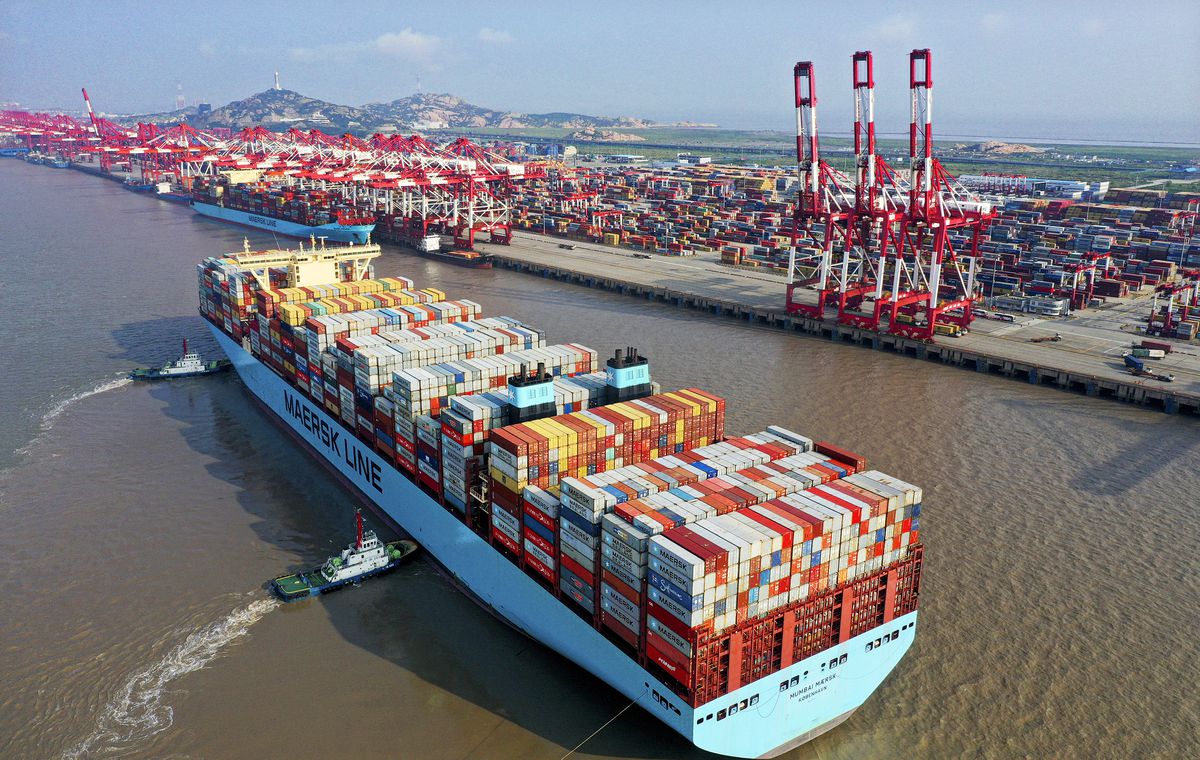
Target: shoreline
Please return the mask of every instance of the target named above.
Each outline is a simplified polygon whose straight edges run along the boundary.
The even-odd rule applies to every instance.
[[[782,308],[784,283],[777,277],[736,272],[725,266],[726,277],[744,277],[754,290],[740,292],[741,298],[723,297],[697,279],[693,288],[679,282],[710,273],[687,258],[681,260],[655,255],[652,260],[634,259],[628,251],[569,240],[584,253],[598,254],[595,268],[575,257],[539,249],[539,245],[556,247],[563,239],[515,231],[512,246],[484,245],[497,267],[712,314],[764,327],[802,334],[1013,378],[1023,382],[1149,407],[1170,414],[1200,415],[1200,358],[1190,353],[1178,355],[1187,364],[1180,370],[1196,376],[1179,378],[1173,383],[1139,379],[1114,366],[1107,366],[1095,355],[1054,344],[1015,343],[979,330],[964,338],[947,338],[932,344],[823,320],[787,315]],[[1042,324],[1042,331],[1052,333],[1059,323],[1034,319],[1023,325],[995,324],[994,330],[1018,330]],[[661,262],[661,269],[671,268],[669,284],[654,284],[665,279],[652,270]],[[779,287],[778,307],[769,305],[771,287]],[[679,274],[683,266],[695,272]],[[1123,332],[1129,341],[1139,336]]]

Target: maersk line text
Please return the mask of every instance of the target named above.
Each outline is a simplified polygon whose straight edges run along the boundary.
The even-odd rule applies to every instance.
[[[361,450],[356,442],[348,437],[342,438],[343,431],[336,429],[323,419],[320,414],[313,411],[305,401],[295,398],[289,391],[284,390],[284,398],[286,411],[299,422],[302,427],[310,433],[314,441],[323,445],[335,455],[339,457],[368,484],[379,493],[383,492],[381,481],[382,471],[380,465]]]

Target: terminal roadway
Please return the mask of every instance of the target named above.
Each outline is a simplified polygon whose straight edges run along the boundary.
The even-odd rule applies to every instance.
[[[734,302],[755,308],[782,309],[786,290],[785,277],[721,265],[716,254],[693,256],[667,256],[645,253],[651,258],[636,258],[638,251],[515,231],[511,246],[481,245],[479,249],[491,254],[569,270],[582,274],[623,280],[635,284],[667,288],[700,296]],[[573,245],[575,250],[563,249],[560,245]]]
[[[1138,331],[1150,309],[1150,295],[1117,300],[1097,309],[1090,309],[1068,318],[1041,318],[1019,314],[1015,323],[976,319],[969,334],[958,338],[938,337],[938,345],[1037,366],[1200,399],[1200,344],[1174,341],[1175,350],[1163,360],[1146,360],[1147,369],[1175,375],[1175,382],[1133,378],[1124,368],[1121,353],[1144,336]],[[479,249],[500,258],[648,288],[661,288],[780,314],[784,311],[786,284],[782,275],[722,265],[716,253],[674,258],[651,253],[649,258],[638,258],[632,250],[517,231],[510,246],[482,244]],[[1031,338],[1060,334],[1059,342],[1031,343]]]

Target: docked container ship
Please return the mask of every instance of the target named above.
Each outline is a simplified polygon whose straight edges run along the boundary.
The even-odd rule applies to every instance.
[[[918,536],[922,489],[867,467],[862,457],[778,426],[736,437],[725,432],[725,400],[695,387],[665,392],[651,379],[648,360],[630,348],[602,361],[593,349],[576,344],[547,345],[544,333],[511,317],[485,317],[479,305],[397,277],[371,277],[378,246],[235,253],[205,260],[198,268],[201,311],[247,388],[264,409],[381,516],[419,541],[455,582],[492,613],[582,667],[704,750],[735,757],[774,757],[837,726],[855,712],[893,670],[914,641],[923,550]]]
[[[373,220],[362,217],[332,194],[313,191],[298,192],[273,186],[259,181],[260,172],[242,170],[224,173],[216,178],[199,177],[193,180],[191,206],[197,213],[220,220],[299,238],[325,238],[332,242],[366,244],[375,226]]]

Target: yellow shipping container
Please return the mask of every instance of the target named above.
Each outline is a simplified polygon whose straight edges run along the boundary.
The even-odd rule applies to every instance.
[[[703,410],[698,400],[681,395],[676,392],[668,392],[663,395],[677,402],[686,404],[690,410],[684,415],[688,418],[698,416]]]
[[[305,311],[294,305],[285,303],[279,306],[279,314],[281,321],[289,325],[294,326],[303,324],[306,320],[307,316]]]
[[[515,493],[521,493],[524,488],[529,485],[527,478],[519,480],[512,479],[504,473],[495,469],[490,469],[489,474],[504,487]]]

